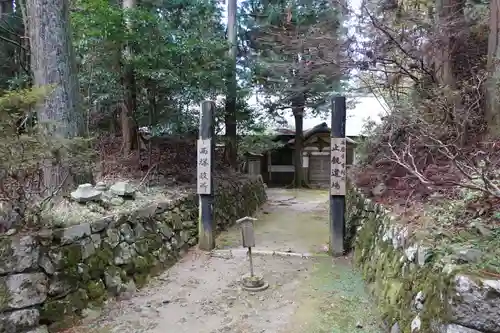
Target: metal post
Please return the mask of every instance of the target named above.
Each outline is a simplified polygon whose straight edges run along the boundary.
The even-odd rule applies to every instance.
[[[268,288],[269,284],[264,281],[262,276],[255,275],[254,271],[252,253],[252,247],[255,247],[255,241],[254,226],[253,222],[257,219],[248,216],[239,219],[235,222],[241,227],[242,242],[242,246],[248,249],[249,262],[250,268],[250,275],[243,275],[241,281],[243,289],[254,292],[264,290]]]
[[[254,276],[253,262],[252,257],[251,247],[248,247],[249,262],[250,266],[250,277],[253,278]]]
[[[343,96],[336,96],[332,101],[331,135],[330,158],[331,169],[330,190],[330,242],[329,251],[332,256],[340,256],[344,254],[345,220],[345,204],[346,182],[346,140],[345,135],[346,113],[346,98]]]
[[[207,251],[213,250],[215,246],[213,210],[213,183],[212,170],[214,163],[215,151],[212,139],[213,133],[213,119],[215,108],[215,103],[211,101],[203,101],[201,106],[199,135],[199,139],[197,145],[197,192],[199,196],[199,249]]]

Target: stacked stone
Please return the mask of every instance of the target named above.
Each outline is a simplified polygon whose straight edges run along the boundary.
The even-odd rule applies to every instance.
[[[382,206],[366,198],[359,192],[353,189],[347,193],[347,215],[346,219],[347,229],[356,234],[354,238],[351,234],[355,247],[355,261],[363,271],[365,279],[369,284],[386,320],[388,330],[392,333],[410,332],[415,333],[429,332],[442,333],[500,333],[500,281],[468,276],[465,264],[476,263],[481,260],[482,252],[473,248],[458,248],[452,253],[437,257],[436,253],[444,252],[433,248],[433,244],[418,241],[410,228],[393,216]]]
[[[46,275],[40,271],[39,263],[40,255],[40,247],[35,238],[28,235],[12,235],[1,237],[0,243],[0,332],[10,332],[15,333],[19,332],[40,333],[47,332],[47,327],[43,326],[39,327],[40,312],[39,307],[47,299],[48,293],[48,280]]]
[[[130,212],[106,216],[94,221],[86,221],[63,228],[41,230],[34,235],[6,235],[0,238],[0,332],[19,333],[46,333],[48,325],[56,324],[68,316],[79,315],[90,305],[100,304],[110,296],[128,297],[139,287],[146,283],[151,274],[161,271],[175,262],[183,251],[198,242],[198,199],[195,193],[185,193],[175,199],[152,203]],[[244,177],[235,181],[218,181],[216,186],[215,207],[215,220],[219,229],[223,229],[234,223],[237,219],[255,212],[266,200],[265,187],[260,179]],[[118,196],[131,195],[125,183],[110,189]],[[87,188],[89,197],[98,198],[94,189]]]

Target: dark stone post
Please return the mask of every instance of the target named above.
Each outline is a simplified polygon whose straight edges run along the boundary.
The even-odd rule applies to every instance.
[[[214,130],[213,127],[213,120],[215,108],[215,103],[211,101],[203,101],[201,107],[200,119],[199,136],[197,144],[197,192],[199,196],[199,247],[201,250],[210,251],[215,248],[215,243],[213,209],[213,170],[215,153],[214,144],[212,140]]]
[[[346,114],[346,98],[343,96],[336,96],[332,101],[331,134],[330,154],[331,168],[330,193],[330,242],[329,251],[332,256],[342,256],[344,253],[345,221],[345,213],[346,175],[346,140],[345,136]]]

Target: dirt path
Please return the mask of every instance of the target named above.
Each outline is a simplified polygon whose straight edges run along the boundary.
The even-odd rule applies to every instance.
[[[369,302],[359,275],[354,272],[346,259],[333,261],[323,253],[328,237],[327,192],[303,191],[269,190],[269,202],[258,217],[255,230],[258,249],[278,251],[308,252],[318,254],[311,258],[274,256],[256,256],[254,262],[256,269],[270,285],[268,290],[257,293],[251,293],[240,289],[238,279],[249,270],[246,257],[212,257],[192,251],[173,267],[154,280],[130,299],[110,304],[98,315],[92,312],[82,325],[73,329],[73,333],[183,333],[320,333],[381,332],[374,308]],[[220,235],[218,239],[218,248],[239,248],[240,232],[235,228]]]

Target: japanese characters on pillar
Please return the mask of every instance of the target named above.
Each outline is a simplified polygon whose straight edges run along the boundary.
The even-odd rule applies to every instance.
[[[332,136],[331,140],[330,153],[331,163],[330,186],[330,195],[339,196],[344,196],[346,193],[346,151],[347,147],[345,138],[333,138]]]
[[[198,163],[197,168],[197,194],[211,194],[211,139],[198,139],[197,146],[197,159]]]

